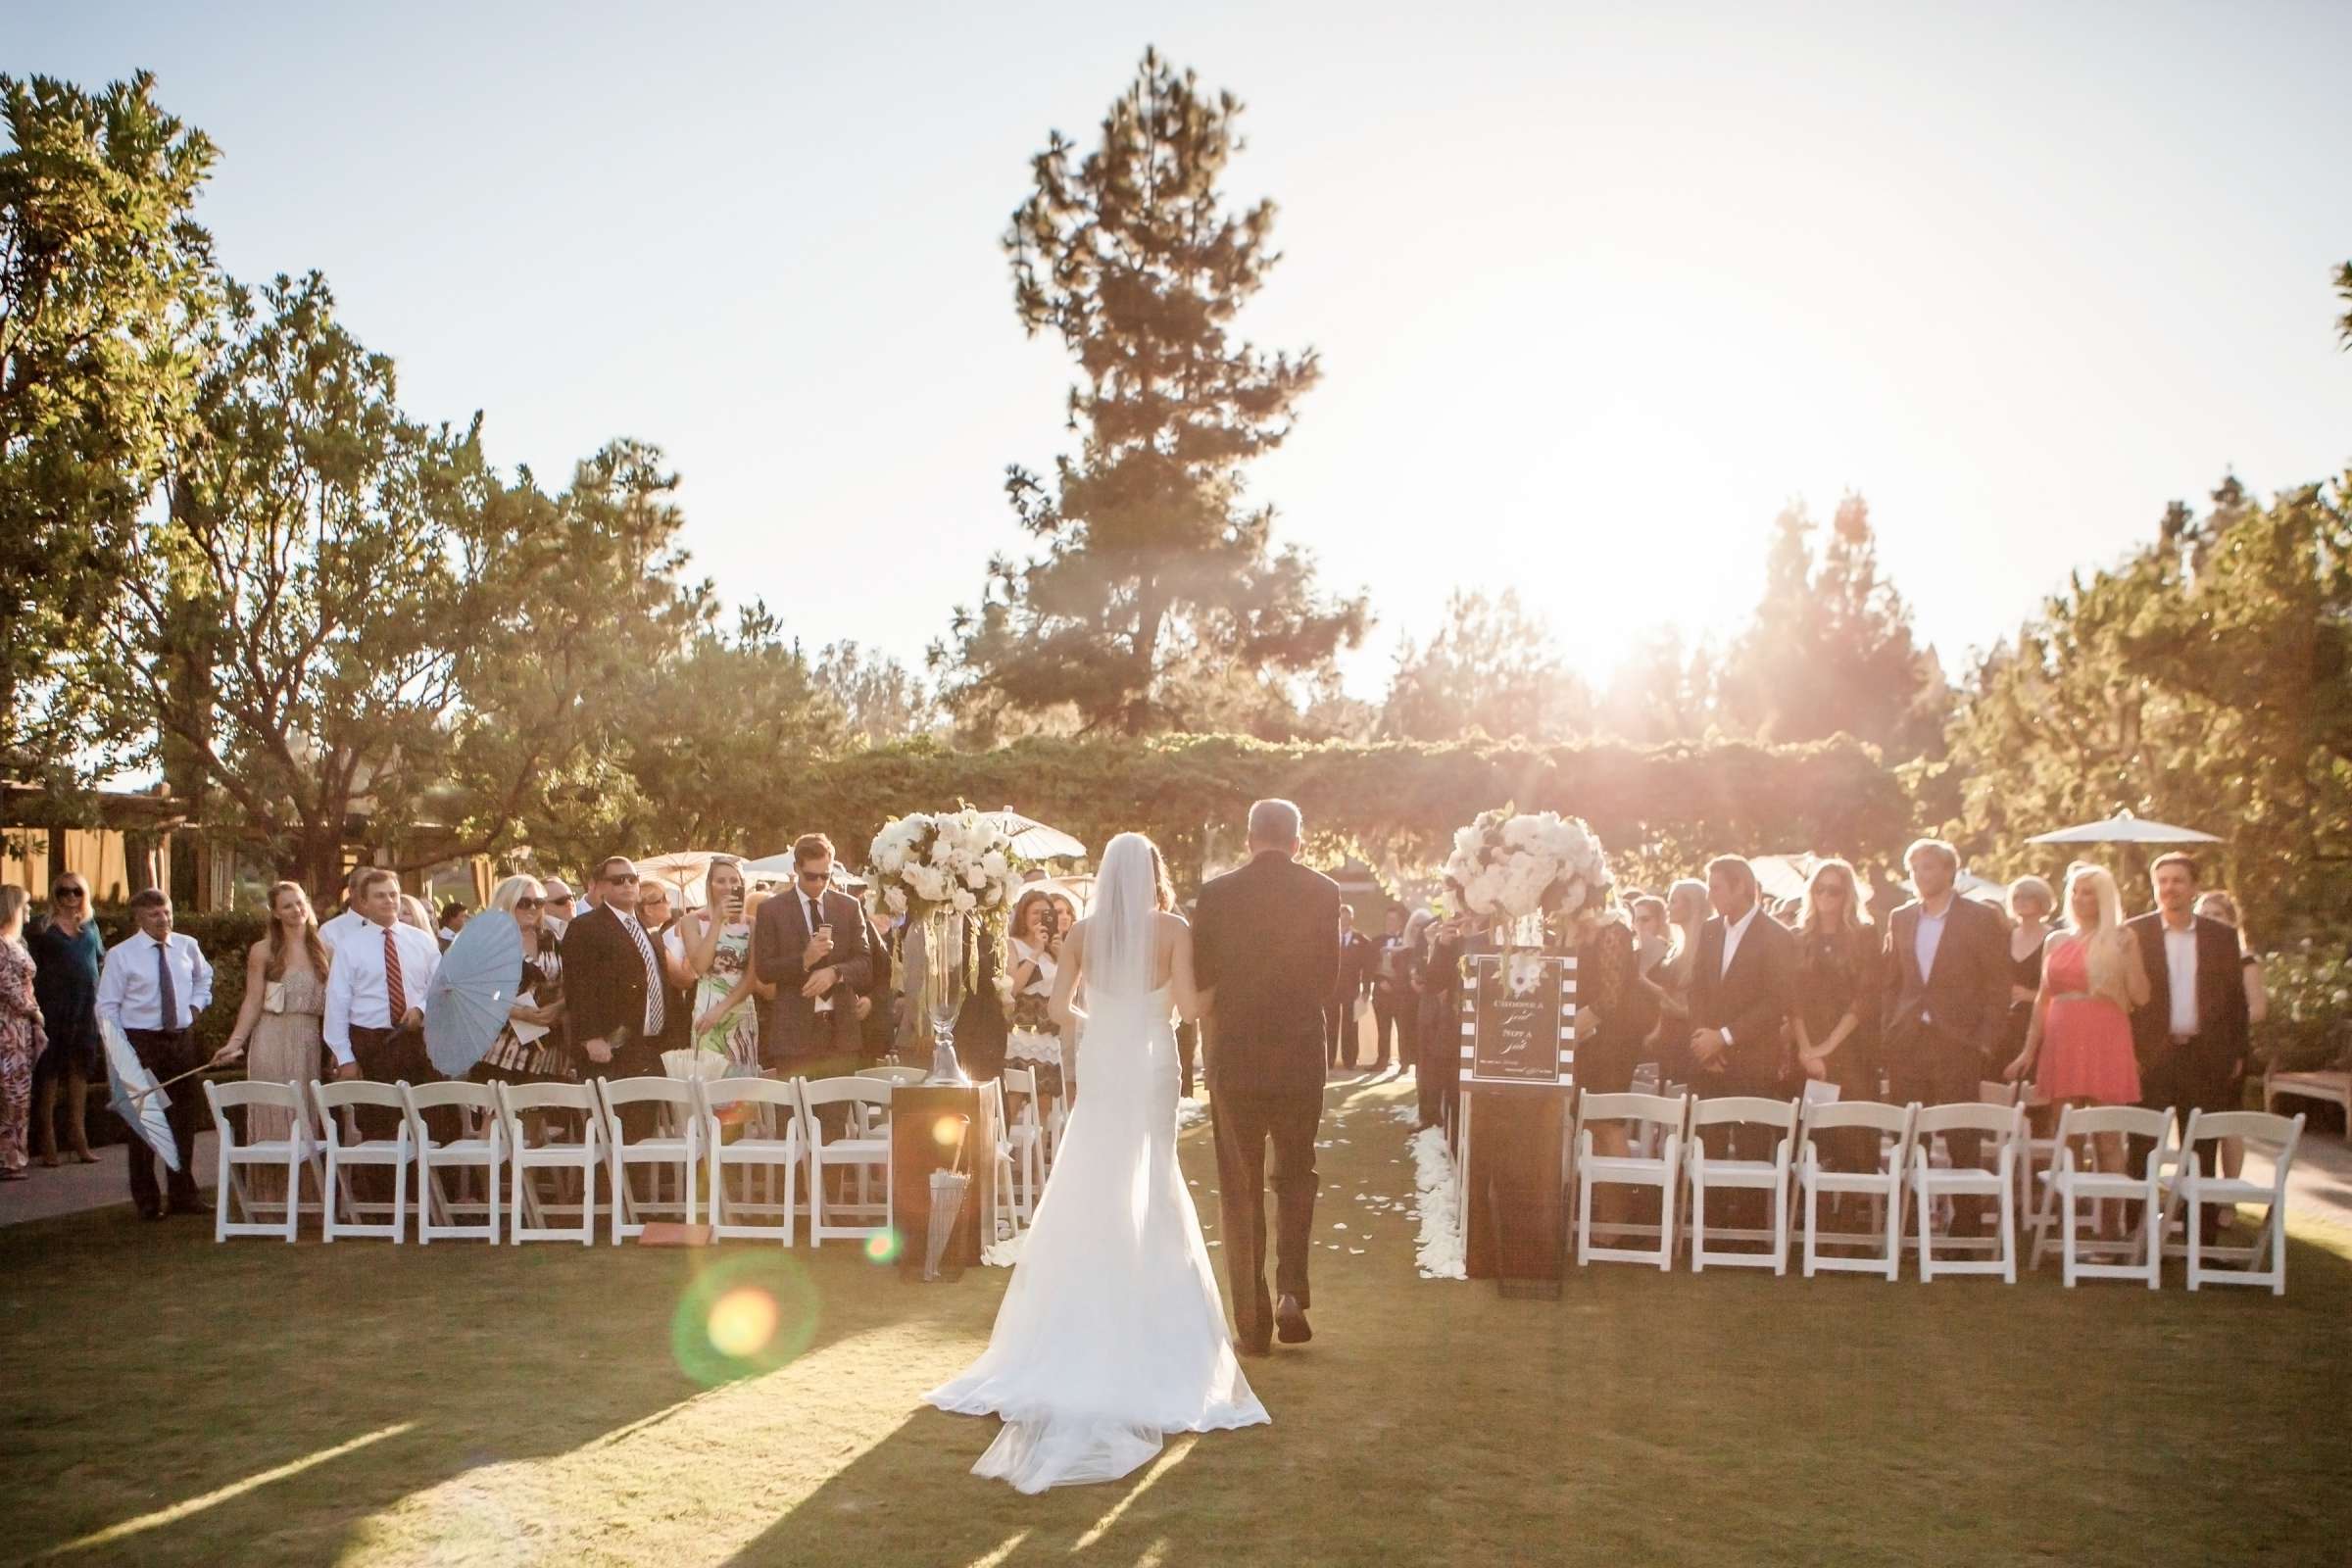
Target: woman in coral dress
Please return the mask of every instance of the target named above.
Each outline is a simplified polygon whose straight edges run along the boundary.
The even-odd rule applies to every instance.
[[[2151,991],[2138,946],[2124,925],[2119,889],[2111,873],[2100,867],[2078,864],[2067,880],[2068,922],[2047,937],[2040,983],[2024,1051],[2007,1068],[2012,1082],[2030,1075],[2051,1103],[2076,1105],[2130,1105],[2139,1103],[2140,1085],[2130,1021],[2131,1010],[2146,1002]],[[2093,1159],[2098,1170],[2114,1172],[2126,1168],[2123,1136],[2101,1133],[2094,1141]],[[2102,1235],[2109,1233],[2102,1214]]]

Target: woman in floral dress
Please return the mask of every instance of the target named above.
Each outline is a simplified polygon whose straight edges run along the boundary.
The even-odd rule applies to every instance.
[[[695,1048],[726,1056],[728,1076],[759,1076],[760,1069],[756,1001],[773,990],[760,987],[750,971],[750,951],[753,929],[747,910],[748,887],[740,859],[724,856],[713,858],[706,874],[706,907],[679,917],[664,941],[673,982],[692,989],[692,1037]]]
[[[26,1177],[28,1117],[32,1096],[32,1065],[46,1043],[34,988],[35,965],[23,940],[23,924],[28,897],[24,887],[0,886],[0,1180],[22,1180]]]

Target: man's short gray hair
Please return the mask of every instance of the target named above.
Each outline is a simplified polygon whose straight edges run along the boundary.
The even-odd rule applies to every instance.
[[[1252,847],[1289,849],[1302,840],[1302,817],[1298,808],[1288,800],[1266,799],[1253,803],[1248,817],[1248,838]]]

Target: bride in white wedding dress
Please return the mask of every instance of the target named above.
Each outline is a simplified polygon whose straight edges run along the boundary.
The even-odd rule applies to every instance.
[[[1197,1016],[1190,929],[1175,913],[1160,856],[1149,838],[1128,832],[1107,846],[1090,916],[1077,924],[1065,949],[1051,1005],[1069,1042],[1083,1023],[1072,1108],[1055,1162],[984,1353],[961,1375],[924,1396],[951,1413],[1001,1416],[1004,1425],[972,1473],[1005,1480],[1022,1492],[1118,1479],[1154,1457],[1166,1432],[1222,1430],[1269,1422],[1237,1361],[1194,1204],[1175,1155],[1178,1065],[1171,1012]]]

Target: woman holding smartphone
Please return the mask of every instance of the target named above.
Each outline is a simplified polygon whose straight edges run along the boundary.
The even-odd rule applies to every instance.
[[[772,995],[772,988],[760,986],[751,974],[749,956],[753,929],[746,911],[748,888],[741,861],[733,857],[714,857],[706,875],[707,906],[679,917],[663,941],[674,982],[692,991],[692,1036],[695,1047],[727,1056],[730,1076],[756,1076],[760,1072],[755,999]]]

